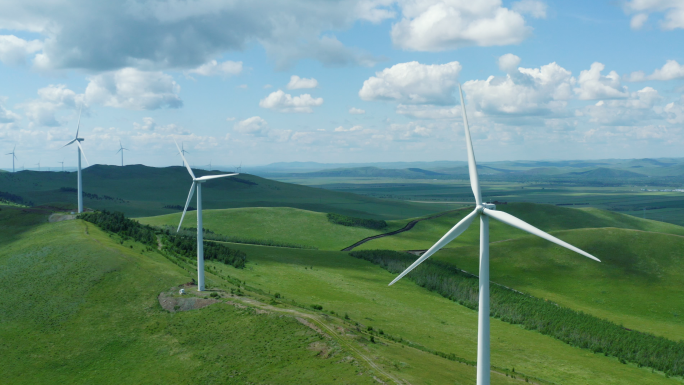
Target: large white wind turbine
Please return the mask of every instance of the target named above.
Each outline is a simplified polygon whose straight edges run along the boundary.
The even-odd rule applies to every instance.
[[[196,188],[197,192],[197,251],[198,291],[204,291],[205,287],[204,282],[204,265],[203,242],[202,202],[201,185],[208,180],[224,177],[238,175],[238,173],[217,175],[209,175],[197,178],[194,174],[189,164],[183,156],[184,150],[180,149],[176,142],[176,146],[183,160],[184,164],[193,180],[189,194],[186,203],[177,231],[177,233],[180,229],[189,204],[191,200]]]
[[[462,91],[459,84],[459,90],[461,101],[467,149],[470,180],[476,203],[475,210],[460,221],[436,243],[388,285],[393,284],[399,280],[436,252],[465,231],[477,216],[480,220],[480,255],[479,278],[478,334],[477,369],[477,385],[490,385],[490,335],[489,258],[489,217],[493,218],[499,221],[550,241],[568,249],[600,262],[597,258],[551,235],[544,232],[521,220],[507,213],[495,210],[495,205],[482,202],[480,187],[465,108]]]
[[[79,132],[80,128],[80,124],[81,112],[79,112],[79,116],[75,138],[63,146],[64,147],[71,145],[73,143],[77,143],[78,157],[78,170],[77,174],[78,200],[78,214],[83,212],[82,187],[81,164],[81,156],[82,154],[89,166],[89,163],[80,143],[80,142],[85,140],[78,137]]]
[[[12,155],[13,165],[13,169],[12,171],[14,174],[15,170],[15,159],[18,160],[18,159],[15,154],[16,145],[15,145],[12,152],[5,154],[8,155]]]
[[[119,154],[117,153],[121,152],[121,165],[123,168],[123,156],[124,150],[129,151],[131,150],[122,147],[121,142],[120,143],[120,149],[115,153]]]

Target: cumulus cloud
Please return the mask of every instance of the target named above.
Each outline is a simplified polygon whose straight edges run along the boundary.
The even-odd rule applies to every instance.
[[[349,113],[352,114],[365,114],[366,112],[365,110],[353,107],[349,109]]]
[[[6,97],[0,97],[0,123],[3,127],[7,127],[7,125],[13,123],[21,118],[19,115],[7,109],[4,105],[6,101]]]
[[[523,16],[517,11],[503,7],[500,0],[486,0],[474,2],[467,0],[406,0],[400,2],[402,13],[402,20],[394,24],[391,31],[391,36],[395,45],[403,49],[434,52],[460,48],[466,46],[499,46],[520,43],[531,34],[532,28],[526,25]],[[532,1],[521,1],[517,6],[526,12],[530,11],[537,15],[541,14],[541,7]]]
[[[415,61],[406,63],[400,63],[376,73],[376,76],[370,78],[365,81],[359,93],[360,98],[364,100],[393,100],[409,104],[454,104],[454,92],[457,87],[457,79],[462,66],[456,61],[439,65],[426,65]]]
[[[42,42],[35,40],[28,41],[17,37],[13,35],[0,35],[0,61],[9,65],[21,65],[25,64],[27,56],[42,49]]]
[[[662,98],[654,88],[646,87],[641,90],[631,93],[627,99],[613,100],[602,100],[591,106],[587,106],[584,111],[591,121],[602,125],[625,126],[641,125],[645,119],[657,117],[654,107]]]
[[[590,69],[581,71],[578,81],[579,87],[575,88],[574,90],[579,100],[589,100],[606,99],[625,98],[629,96],[626,87],[622,86],[619,75],[614,71],[609,72],[607,76],[600,73],[605,69],[605,65],[601,63],[596,62],[591,65]]]
[[[664,30],[684,29],[684,3],[677,0],[628,0],[624,5],[624,9],[629,14],[637,13],[632,17],[630,24],[633,29],[640,29],[646,21],[650,13],[664,13],[664,19],[660,23],[660,27]]]
[[[672,102],[668,104],[664,107],[664,112],[666,116],[668,122],[674,124],[680,124],[684,123],[684,96],[682,96],[678,102]]]
[[[149,117],[144,117],[141,123],[134,122],[133,124],[134,130],[148,132],[154,132],[167,135],[171,134],[178,135],[188,135],[191,133],[184,128],[178,125],[173,123],[165,125],[161,125],[157,124],[153,118]]]
[[[500,67],[508,72],[505,77],[490,76],[485,80],[472,80],[463,84],[468,100],[478,111],[491,115],[547,115],[564,108],[568,100],[572,98],[572,87],[575,81],[570,72],[554,62],[537,68],[515,68],[519,62],[519,57],[508,54],[498,59]]]
[[[389,130],[392,134],[392,139],[401,141],[412,140],[428,137],[432,132],[433,130],[419,123],[415,122],[410,122],[406,124],[392,124],[389,126]]]
[[[48,69],[84,69],[96,71],[110,71],[130,67],[146,70],[180,69],[185,70],[195,69],[226,52],[243,50],[251,44],[260,43],[276,62],[284,65],[303,58],[312,58],[328,65],[363,64],[373,60],[372,56],[357,49],[346,47],[331,35],[323,35],[348,29],[358,20],[366,20],[376,23],[395,16],[388,0],[345,0],[315,3],[305,0],[278,2],[263,0],[220,2],[211,0],[175,1],[142,0],[119,3],[97,2],[83,0],[65,1],[24,0],[2,7],[0,14],[0,29],[27,31],[43,35],[43,50],[36,58],[36,65]]]
[[[90,77],[85,93],[88,101],[111,107],[135,110],[152,110],[164,107],[173,108],[180,108],[184,104],[178,95],[180,87],[171,76],[160,72],[141,71],[134,68],[125,68],[120,70],[108,72]]]
[[[66,85],[60,84],[58,85],[52,85],[42,88],[37,91],[39,98],[19,104],[18,107],[23,110],[32,125],[55,127],[62,124],[55,114],[61,109],[72,109],[84,107],[84,95],[75,92],[67,88]]]
[[[399,104],[396,109],[396,113],[419,119],[429,119],[433,120],[440,119],[453,119],[461,116],[461,106],[452,107],[448,107],[429,105],[407,105]]]
[[[334,129],[334,132],[350,132],[359,131],[363,130],[363,126],[359,125],[355,125],[348,129],[342,126],[339,126]]]
[[[287,89],[305,89],[316,88],[318,85],[318,81],[313,78],[301,78],[296,75],[292,75],[288,84],[287,85]]]
[[[243,62],[225,61],[220,63],[215,60],[212,60],[194,69],[187,71],[191,74],[196,74],[204,76],[215,76],[217,75],[224,76],[236,75],[241,73],[243,68]]]
[[[309,94],[303,94],[299,96],[294,96],[287,94],[281,90],[279,90],[270,94],[259,102],[259,107],[271,109],[283,112],[288,112],[309,113],[313,112],[312,107],[323,105],[323,98],[314,98]]]
[[[643,71],[639,71],[631,73],[627,80],[633,82],[649,80],[669,80],[681,78],[684,78],[684,65],[680,65],[677,61],[673,60],[667,60],[666,64],[661,68],[655,70],[652,74],[647,76]]]
[[[262,137],[267,135],[270,130],[266,121],[262,118],[258,116],[254,116],[238,122],[233,126],[233,130],[239,133],[252,136],[258,137]]]

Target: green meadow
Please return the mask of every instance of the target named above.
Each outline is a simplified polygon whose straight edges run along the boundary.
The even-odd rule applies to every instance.
[[[364,238],[391,231],[404,226],[405,221],[400,220],[388,221],[388,227],[381,230],[377,230],[333,224],[326,218],[327,214],[299,209],[283,207],[252,207],[246,208],[215,210],[203,210],[203,224],[204,228],[223,235],[244,237],[250,239],[267,240],[290,243],[313,247],[323,250],[340,250]],[[140,223],[156,226],[168,225],[177,228],[182,213],[175,213],[162,216],[139,218]],[[196,212],[189,212],[184,219],[183,227],[197,227]]]

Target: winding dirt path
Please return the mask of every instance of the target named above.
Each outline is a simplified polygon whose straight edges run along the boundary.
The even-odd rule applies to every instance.
[[[406,224],[403,228],[390,232],[369,237],[363,239],[357,242],[352,245],[341,250],[343,251],[350,251],[356,247],[371,240],[394,235],[410,230],[419,222],[432,219],[446,215],[460,210],[451,210],[449,211],[443,212],[429,217],[413,220]]]

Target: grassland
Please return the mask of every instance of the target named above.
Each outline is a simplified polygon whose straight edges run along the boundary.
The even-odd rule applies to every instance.
[[[204,228],[223,235],[235,235],[246,238],[291,243],[315,247],[324,250],[340,250],[361,239],[394,230],[403,227],[406,221],[388,221],[388,227],[381,230],[377,230],[333,224],[326,218],[326,214],[299,209],[282,207],[274,208],[254,207],[222,210],[203,210],[203,224]],[[176,213],[161,216],[142,218],[138,219],[141,223],[156,226],[168,225],[177,227],[182,213]],[[189,212],[184,220],[183,227],[196,227],[196,216],[194,212]]]
[[[338,314],[347,314],[364,328],[368,326],[436,350],[454,354],[469,360],[475,360],[477,340],[477,313],[418,287],[409,281],[400,281],[396,286],[386,287],[394,276],[374,265],[351,257],[343,252],[308,250],[289,250],[259,246],[233,245],[251,256],[247,269],[237,270],[211,263],[212,267],[241,280],[250,286],[282,295],[285,303],[291,300],[305,304],[317,304]],[[493,365],[556,383],[576,384],[676,383],[680,380],[666,378],[649,370],[631,365],[620,364],[617,360],[566,345],[549,337],[492,319],[492,361]],[[428,372],[439,369],[425,367],[423,371]]]

